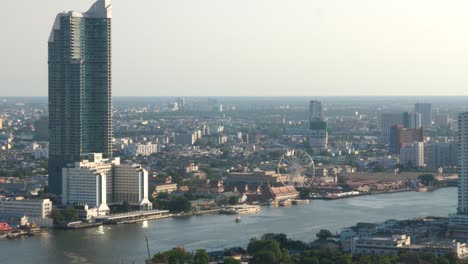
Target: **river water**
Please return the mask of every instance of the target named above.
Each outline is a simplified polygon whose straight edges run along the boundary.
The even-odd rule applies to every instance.
[[[423,216],[445,216],[456,211],[457,197],[457,188],[445,188],[432,192],[424,193],[412,192],[363,196],[330,201],[314,200],[308,205],[285,207],[263,207],[260,212],[250,215],[243,215],[241,223],[234,223],[235,216],[211,214],[184,218],[172,218],[150,221],[147,228],[143,228],[141,223],[122,225],[104,226],[104,234],[99,234],[97,228],[70,231],[64,230],[51,230],[31,238],[12,240],[0,240],[0,263],[143,263],[147,255],[145,237],[148,238],[151,254],[178,246],[182,246],[189,250],[204,248],[210,251],[235,246],[245,246],[251,237],[259,237],[266,232],[285,233],[291,238],[307,241],[312,241],[319,229],[328,229],[334,232],[339,232],[341,228],[350,226],[360,222],[378,222],[390,219],[408,219]]]

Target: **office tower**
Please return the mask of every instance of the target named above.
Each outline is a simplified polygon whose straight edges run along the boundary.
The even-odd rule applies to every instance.
[[[185,110],[185,99],[183,97],[179,97],[178,99],[177,97],[177,101],[179,109],[179,110],[183,110],[181,111]]]
[[[324,119],[323,108],[321,102],[317,101],[310,101],[309,105],[310,117],[310,129],[311,133],[309,139],[309,144],[311,148],[316,148],[320,149],[327,148],[328,142],[328,138],[327,123]]]
[[[112,13],[110,0],[97,0],[88,11],[83,13],[71,11],[58,14],[55,20],[48,43],[49,93],[49,191],[56,194],[61,194],[61,176],[62,168],[71,163],[77,162],[84,153],[103,153],[104,157],[111,157],[111,137],[112,133],[111,100],[111,21]]]
[[[458,167],[459,171],[458,176],[458,202],[457,213],[449,215],[449,225],[454,226],[464,226],[465,230],[468,226],[468,112],[463,112],[458,115]],[[463,232],[466,234],[466,231]]]
[[[317,101],[310,101],[309,105],[310,117],[310,122],[319,121],[324,121],[324,117],[323,108],[321,102]]]
[[[426,128],[431,127],[432,125],[432,105],[429,103],[419,103],[415,104],[415,112],[416,112],[421,114],[421,118],[422,126]]]
[[[390,131],[390,149],[392,153],[396,154],[400,154],[400,150],[403,145],[406,144],[410,144],[414,142],[423,142],[423,129],[422,127],[417,129],[413,128],[404,128],[403,126],[399,125],[395,125],[391,127]]]
[[[421,115],[420,113],[414,112],[404,112],[403,115],[403,126],[406,128],[419,128],[422,126]]]
[[[456,154],[457,142],[430,142],[425,147],[425,162],[427,166],[433,169],[456,166],[457,164]]]
[[[439,127],[447,127],[449,124],[449,115],[447,114],[436,114],[438,115],[433,115],[434,121],[434,126]]]
[[[384,140],[385,142],[389,140],[388,139],[390,135],[390,130],[392,126],[397,125],[403,125],[404,121],[403,119],[403,115],[400,113],[382,113],[380,122],[381,136]]]
[[[409,165],[417,167],[422,167],[425,165],[424,160],[424,143],[422,142],[412,142],[414,143],[407,144],[403,144],[401,149],[400,152],[400,164]]]

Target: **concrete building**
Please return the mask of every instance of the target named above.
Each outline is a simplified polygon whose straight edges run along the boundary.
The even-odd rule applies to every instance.
[[[416,112],[421,114],[421,118],[422,126],[426,128],[431,127],[432,125],[432,105],[429,103],[416,103],[415,106],[415,112]]]
[[[395,125],[391,127],[390,134],[390,148],[391,152],[395,154],[399,154],[400,152],[401,147],[405,144],[410,144],[416,141],[417,142],[422,142],[423,140],[423,129],[422,127],[417,129],[413,128],[404,128],[403,126],[399,125]]]
[[[25,215],[29,217],[34,217],[45,218],[49,217],[51,212],[53,208],[52,203],[49,199],[27,200],[23,199],[19,200],[13,199],[2,199],[0,202],[0,211],[1,213]]]
[[[450,215],[449,220],[450,218],[449,224],[452,226],[463,226],[468,229],[468,112],[463,112],[458,115],[458,167],[459,171],[458,186],[458,202],[457,213]]]
[[[112,173],[112,168],[111,165],[108,173],[100,172],[100,170],[95,164],[84,161],[85,162],[77,162],[73,168],[62,168],[62,204],[66,205],[69,204],[87,204],[91,207],[98,209],[100,215],[106,215],[110,210],[107,204],[107,176]]]
[[[288,175],[279,174],[274,171],[256,171],[252,172],[233,172],[229,173],[226,177],[226,182],[233,183],[257,184],[265,184],[267,183],[274,184],[279,182],[288,181],[289,179]]]
[[[311,122],[316,121],[324,121],[324,116],[322,104],[321,102],[312,100],[309,104],[310,120]]]
[[[403,126],[406,128],[421,128],[422,124],[421,118],[421,114],[416,112],[404,112],[403,115]]]
[[[404,121],[403,116],[401,113],[382,113],[380,121],[381,138],[382,136],[383,140],[387,141],[390,136],[390,130],[392,126],[399,125],[403,126],[404,125]]]
[[[411,237],[404,234],[401,235],[383,236],[355,237],[351,243],[351,253],[356,255],[360,254],[371,255],[391,255],[396,256],[402,252],[429,253],[439,256],[443,256],[449,253],[455,253],[460,258],[465,257],[468,251],[466,244],[454,241],[443,243],[419,244],[411,244]]]
[[[78,162],[72,167],[63,168],[63,185],[62,204],[73,204],[78,203],[83,204],[87,204],[91,207],[96,207],[103,215],[109,211],[108,205],[117,204],[121,204],[127,201],[130,205],[139,206],[143,209],[151,209],[152,206],[148,199],[148,172],[139,165],[120,164],[120,158],[114,158],[113,160],[103,159],[101,154],[93,154],[91,159]]]
[[[430,142],[425,147],[425,162],[428,167],[435,169],[456,166],[457,164],[456,153],[457,146],[455,142]]]
[[[411,164],[412,166],[421,167],[425,166],[424,159],[424,143],[422,142],[415,142],[411,144],[404,144],[401,149],[400,152],[400,164],[405,164],[403,165]]]
[[[327,123],[324,118],[323,109],[321,102],[317,101],[310,101],[309,106],[310,117],[309,122],[310,122],[309,126],[310,132],[309,140],[309,144],[311,148],[317,148],[322,149],[327,148],[328,144],[328,127]]]
[[[87,12],[65,12],[57,14],[48,42],[49,102],[49,185],[50,192],[60,195],[62,191],[62,169],[70,163],[79,162],[82,155],[86,153],[103,153],[104,157],[110,157],[112,153],[112,147],[111,143],[112,133],[111,73],[111,27],[112,9],[110,0],[97,0]]]
[[[121,204],[127,201],[130,205],[137,206],[145,210],[152,209],[152,203],[148,199],[148,171],[143,168],[139,165],[119,164],[114,164],[113,179],[112,185],[113,195],[111,202],[111,204]]]
[[[154,153],[158,153],[158,144],[150,143],[151,142],[144,144],[139,143],[135,144],[131,144],[125,147],[124,152],[125,150],[126,155],[139,156],[139,155],[144,156],[149,156]]]
[[[30,222],[33,222],[42,227],[53,227],[53,220],[49,217],[52,211],[53,207],[52,201],[48,199],[28,200],[20,199],[22,200],[10,199],[0,199],[0,215],[10,217],[14,217],[18,218],[23,216],[27,216]]]
[[[194,144],[198,138],[196,133],[193,133],[189,134],[178,134],[174,136],[174,143],[177,145],[188,145],[190,146]]]
[[[438,115],[433,115],[434,121],[434,126],[439,127],[447,127],[449,124],[450,119],[448,114],[436,114]]]

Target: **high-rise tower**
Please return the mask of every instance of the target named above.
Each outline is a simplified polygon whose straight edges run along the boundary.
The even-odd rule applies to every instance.
[[[429,103],[416,103],[415,106],[415,112],[420,113],[421,115],[421,121],[422,125],[424,128],[428,128],[432,126],[432,105]]]
[[[111,98],[111,22],[112,12],[110,0],[97,0],[87,12],[66,12],[58,14],[55,20],[48,43],[49,95],[49,187],[50,193],[61,194],[61,178],[62,168],[68,164],[79,161],[84,153],[102,153],[105,158],[111,156],[112,119],[111,112],[112,105]]]
[[[311,122],[318,121],[324,121],[324,117],[322,103],[318,101],[310,101],[309,106],[310,116],[310,120]]]
[[[311,134],[309,138],[309,143],[310,147],[320,149],[326,148],[328,143],[328,138],[327,123],[324,118],[322,103],[318,101],[309,101],[310,123],[310,127]]]
[[[452,226],[463,226],[466,230],[468,227],[468,112],[463,112],[458,115],[458,168],[459,172],[458,179],[458,201],[457,214],[450,214],[449,224]],[[465,232],[468,237],[468,233],[465,229],[464,234]]]

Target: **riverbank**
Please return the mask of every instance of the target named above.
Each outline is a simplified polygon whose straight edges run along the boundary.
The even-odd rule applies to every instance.
[[[334,233],[360,222],[382,222],[388,219],[404,220],[427,216],[447,217],[449,213],[456,213],[457,201],[457,188],[443,188],[432,192],[421,193],[413,192],[401,193],[397,195],[392,194],[370,195],[330,201],[315,200],[309,204],[299,206],[279,207],[264,206],[260,212],[243,216],[241,222],[235,223],[233,216],[220,214],[191,217],[173,217],[148,222],[147,226],[136,224],[105,226],[103,234],[98,233],[96,228],[76,230],[72,232],[65,230],[50,230],[27,239],[0,240],[0,251],[9,253],[2,255],[2,264],[30,263],[32,258],[38,263],[121,263],[123,258],[124,263],[144,263],[147,250],[145,237],[147,237],[151,254],[168,250],[180,245],[190,251],[203,248],[213,252],[233,247],[246,247],[249,240],[253,237],[259,238],[266,233],[285,233],[292,239],[310,242],[321,229],[327,229]]]
[[[362,196],[373,195],[391,194],[395,193],[412,192],[431,192],[444,188],[453,188],[450,186],[429,186],[431,187],[427,187],[416,189],[407,189],[385,190],[380,191],[360,192],[348,192],[351,194],[345,195],[338,195],[332,196],[334,195],[328,196],[317,196],[311,197],[311,199],[316,200],[333,200],[350,198]]]

